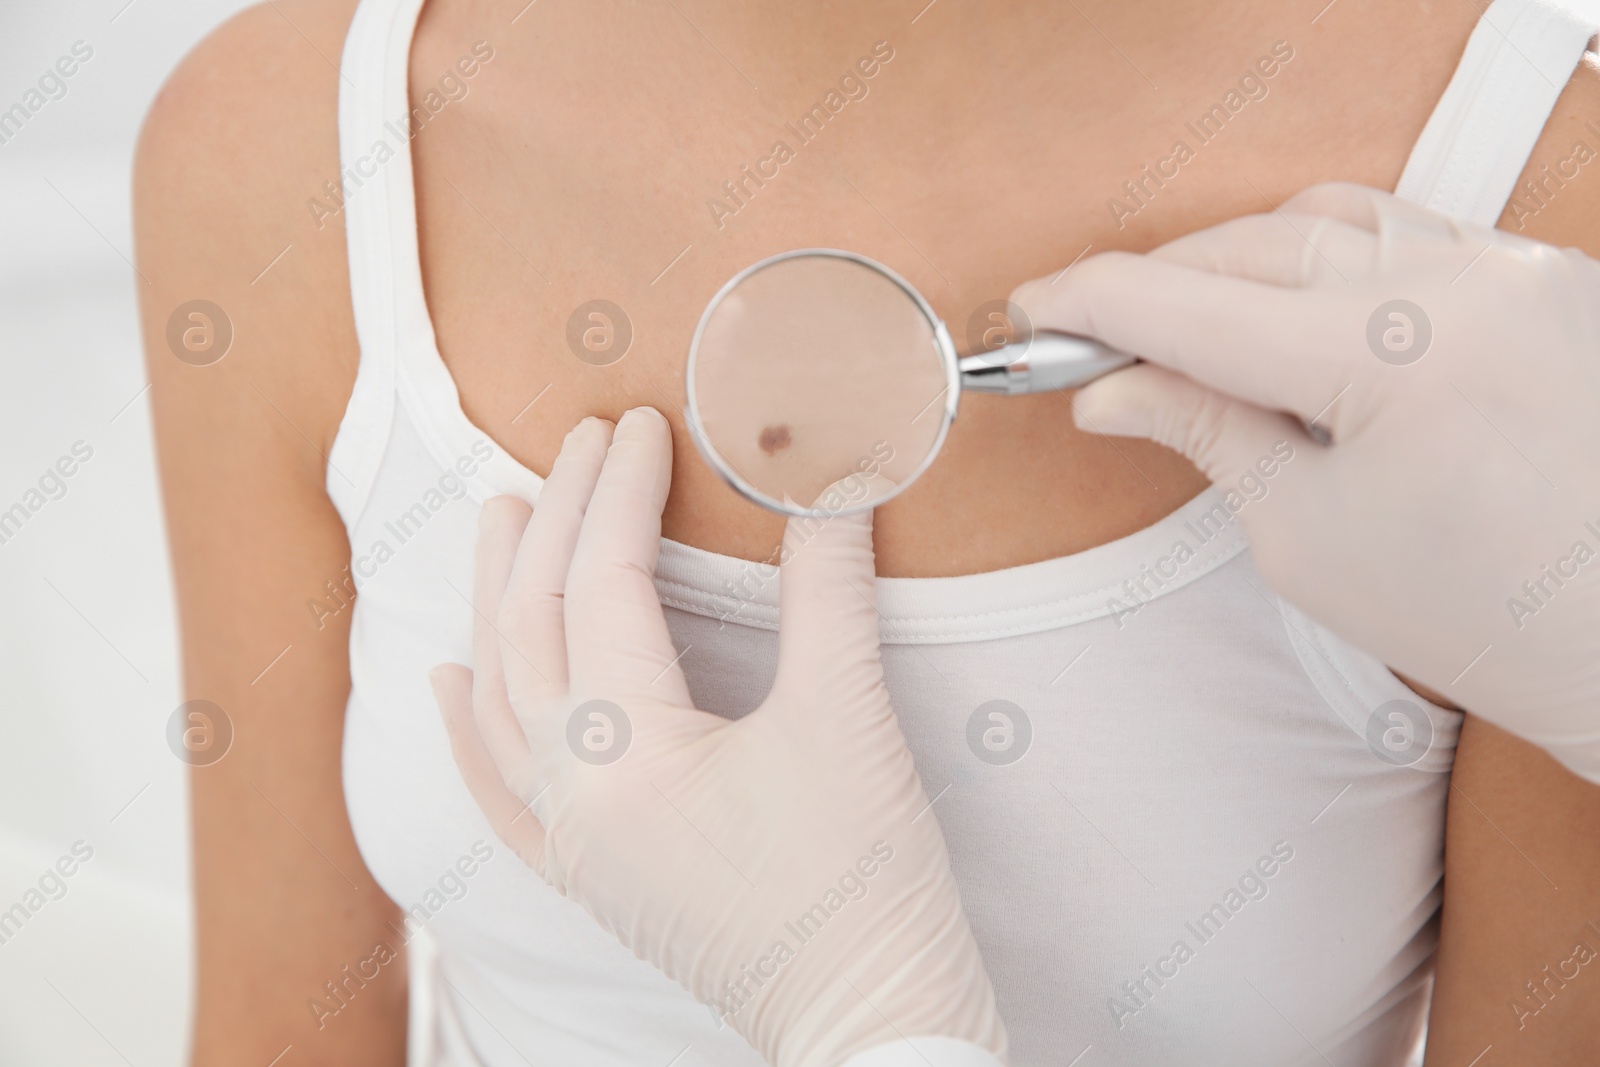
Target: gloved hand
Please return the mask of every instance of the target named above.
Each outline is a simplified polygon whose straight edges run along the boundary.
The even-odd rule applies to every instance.
[[[1089,334],[1150,361],[1093,383],[1074,398],[1078,425],[1091,432],[1152,438],[1189,456],[1231,499],[1265,578],[1284,597],[1392,667],[1486,719],[1543,746],[1577,773],[1600,783],[1600,265],[1580,253],[1453,221],[1379,191],[1347,183],[1308,188],[1272,214],[1243,217],[1179,239],[1145,256],[1111,253],[1084,260],[1056,282],[1027,282],[1013,297],[1038,326]],[[1314,421],[1332,436],[1331,446],[1317,445],[1289,414]]]
[[[553,887],[578,901],[625,945],[712,1006],[768,1060],[780,1067],[832,1067],[865,1052],[863,1063],[892,1063],[897,1037],[929,1036],[961,1063],[1001,1063],[1007,1044],[991,985],[953,882],[944,841],[891,708],[879,661],[870,514],[790,522],[783,547],[778,672],[769,698],[736,722],[693,708],[652,580],[670,474],[671,440],[665,419],[639,407],[612,425],[589,418],[569,434],[533,511],[512,497],[493,498],[483,508],[476,569],[475,674],[456,664],[434,670],[435,688],[465,781],[503,839]]]

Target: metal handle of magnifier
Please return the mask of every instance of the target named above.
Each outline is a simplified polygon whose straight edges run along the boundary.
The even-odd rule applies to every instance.
[[[1077,387],[1138,362],[1138,357],[1112,348],[1090,338],[1051,331],[1040,331],[1027,341],[1017,342],[992,351],[959,358],[958,365],[963,391],[1012,396],[1025,395]],[[1302,418],[1302,424],[1309,436],[1320,445],[1331,444],[1331,436],[1325,426]]]
[[[963,391],[1005,395],[1024,395],[1076,387],[1137,362],[1136,356],[1116,350],[1090,338],[1051,331],[1040,331],[1027,340],[1014,343],[995,350],[961,358],[958,363]]]

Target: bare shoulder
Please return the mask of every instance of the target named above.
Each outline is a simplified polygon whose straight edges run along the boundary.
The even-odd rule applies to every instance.
[[[325,450],[353,382],[355,362],[342,218],[327,214],[339,181],[337,118],[340,53],[356,0],[278,0],[246,9],[216,29],[180,63],[156,97],[141,132],[134,167],[135,229],[146,319],[156,326],[190,301],[207,300],[227,317],[217,330],[232,333],[228,352],[205,376],[185,374],[183,361],[152,361],[158,389],[165,381],[179,387],[203,379],[211,396],[243,390],[248,381],[303,417],[308,435]]]
[[[1560,95],[1500,220],[1497,227],[1563,247],[1574,247],[1600,259],[1600,58],[1590,52]]]

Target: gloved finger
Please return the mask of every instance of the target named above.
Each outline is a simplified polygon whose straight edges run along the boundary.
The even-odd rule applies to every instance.
[[[473,672],[463,665],[449,663],[436,666],[428,675],[450,742],[453,757],[465,784],[498,838],[543,878],[545,867],[545,832],[529,807],[507,787],[480,733],[472,710]]]
[[[877,609],[871,510],[852,514],[791,518],[786,526],[780,558],[779,656],[773,694],[807,694],[805,703],[812,712],[825,713],[829,707],[860,708],[862,695],[881,687],[882,671],[879,655],[879,615]],[[779,700],[774,703],[785,707],[791,702]]]
[[[529,746],[509,700],[499,630],[503,596],[520,540],[532,511],[526,503],[514,497],[501,495],[487,500],[480,511],[473,595],[473,646],[475,669],[472,673],[473,697],[471,707],[476,724],[505,781],[512,782],[528,771]]]
[[[1373,234],[1337,220],[1306,213],[1282,211],[1239,217],[1177,238],[1149,252],[1150,257],[1216,274],[1222,274],[1280,287],[1299,288],[1319,284],[1344,285],[1345,279],[1374,260],[1377,250]]]
[[[539,494],[537,504],[518,544],[499,613],[499,634],[511,707],[531,707],[564,694],[568,683],[564,613],[565,584],[585,514],[612,438],[613,426],[609,421],[587,417],[568,433]]]
[[[660,540],[661,518],[671,479],[671,436],[667,422],[654,408],[642,407],[627,411],[617,425],[582,526],[566,585],[565,626],[572,693],[579,699],[606,697],[626,705],[632,696],[686,707],[691,703],[653,580]]]
[[[1383,222],[1402,223],[1409,228],[1442,237],[1453,237],[1459,233],[1459,225],[1447,217],[1385,191],[1349,182],[1330,182],[1310,186],[1280,205],[1279,211],[1336,219],[1348,225],[1373,234],[1380,233]]]
[[[1313,418],[1352,380],[1347,347],[1296,344],[1297,338],[1333,329],[1322,320],[1334,313],[1321,294],[1211,273],[1148,256],[1111,252],[1085,259],[1053,285],[1043,278],[1023,284],[1011,296],[1036,326],[1091,336],[1262,407],[1288,411]]]
[[[1079,428],[1100,435],[1146,437],[1184,454],[1216,484],[1232,484],[1285,441],[1298,450],[1315,447],[1296,420],[1279,412],[1268,411],[1214,391],[1167,369],[1144,363],[1113,374],[1084,387],[1073,397],[1074,419]]]

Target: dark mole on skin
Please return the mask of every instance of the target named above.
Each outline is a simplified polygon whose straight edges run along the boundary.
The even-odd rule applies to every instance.
[[[762,450],[770,456],[783,449],[787,448],[792,442],[790,428],[785,425],[769,426],[763,429],[760,435],[758,443]]]

